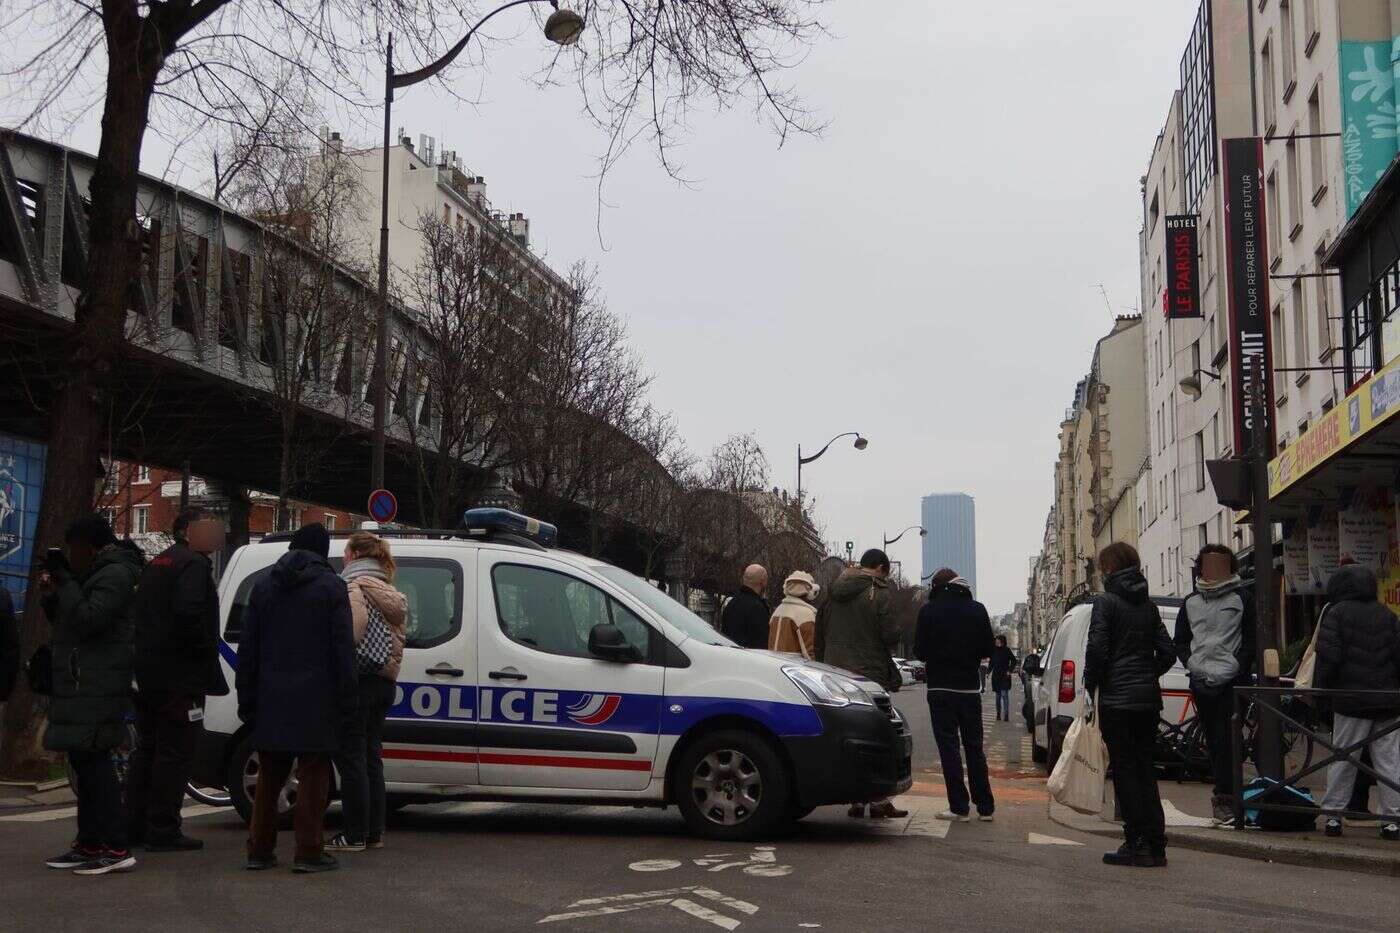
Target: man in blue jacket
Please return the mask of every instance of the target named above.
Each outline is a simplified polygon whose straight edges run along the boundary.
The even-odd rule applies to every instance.
[[[328,563],[330,536],[324,526],[316,522],[295,532],[288,551],[251,593],[240,639],[236,679],[239,718],[252,726],[252,744],[259,754],[259,767],[248,846],[248,870],[274,868],[279,794],[296,762],[298,786],[294,818],[296,845],[294,872],[332,871],[339,863],[323,850],[322,827],[328,798],[332,755],[339,750],[344,727],[357,708],[358,698],[351,615],[346,585]]]

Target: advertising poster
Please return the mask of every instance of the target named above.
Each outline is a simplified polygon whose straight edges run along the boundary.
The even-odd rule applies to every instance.
[[[1341,152],[1346,214],[1348,218],[1354,213],[1397,153],[1397,133],[1395,111],[1395,73],[1392,67],[1392,42],[1388,40],[1370,41],[1349,41],[1340,42],[1338,64],[1341,105]]]
[[[1382,489],[1362,488],[1353,491],[1337,514],[1338,544],[1338,561],[1368,566],[1379,575],[1383,571],[1389,546],[1390,504],[1388,491]]]
[[[17,610],[21,610],[33,560],[33,542],[41,499],[46,448],[44,444],[27,441],[7,434],[0,434],[0,585],[11,592]]]
[[[1284,577],[1287,595],[1312,595],[1318,592],[1313,584],[1308,572],[1308,533],[1306,524],[1300,521],[1292,523],[1283,542]]]
[[[1257,434],[1262,434],[1262,446],[1271,458],[1276,448],[1273,418],[1272,352],[1269,307],[1268,251],[1265,195],[1262,185],[1263,143],[1258,137],[1222,139],[1222,177],[1225,195],[1225,225],[1228,266],[1228,309],[1234,431],[1239,451],[1254,451]]]
[[[1337,512],[1329,510],[1318,510],[1317,515],[1310,515],[1307,532],[1308,550],[1308,574],[1315,592],[1325,592],[1326,584],[1339,565]]]

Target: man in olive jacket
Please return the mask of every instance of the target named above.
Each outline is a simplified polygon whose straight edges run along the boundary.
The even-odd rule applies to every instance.
[[[879,684],[891,692],[899,690],[901,679],[891,653],[900,642],[902,634],[893,610],[887,579],[890,567],[889,559],[883,550],[869,549],[862,556],[859,567],[844,570],[832,586],[830,596],[818,621],[820,628],[817,639],[822,646],[822,659],[824,663],[846,670]],[[898,810],[888,798],[870,804],[871,818],[902,817],[908,811]],[[849,816],[862,816],[865,806],[858,803],[852,805]]]
[[[77,521],[66,533],[67,561],[51,561],[39,580],[45,614],[53,628],[52,649],[53,690],[44,740],[45,749],[66,752],[77,782],[78,835],[72,850],[45,863],[50,867],[94,874],[128,870],[136,864],[129,851],[119,783],[110,753],[127,737],[125,719],[131,705],[134,623],[132,612],[136,585],[143,563],[137,548],[120,546],[109,525],[98,516]]]

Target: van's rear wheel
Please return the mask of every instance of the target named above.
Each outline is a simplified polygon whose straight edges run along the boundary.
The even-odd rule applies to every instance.
[[[673,796],[691,831],[703,837],[727,841],[753,840],[770,835],[790,821],[794,813],[791,779],[779,755],[766,740],[755,734],[738,730],[722,730],[700,737],[685,749],[672,776]]]

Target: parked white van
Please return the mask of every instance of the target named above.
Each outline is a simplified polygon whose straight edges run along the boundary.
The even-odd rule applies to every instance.
[[[723,840],[762,837],[820,805],[877,800],[911,787],[911,733],[884,688],[836,669],[774,653],[741,649],[669,596],[624,569],[552,547],[553,527],[498,508],[468,511],[461,531],[388,531],[397,564],[395,583],[409,602],[408,638],[395,700],[384,730],[384,755],[390,807],[455,799],[677,806],[694,833]],[[246,822],[259,764],[245,725],[237,717],[237,696],[209,698],[194,783],[226,788]],[[287,549],[289,535],[271,535],[234,553],[220,584],[223,665],[233,684],[238,642],[250,593]],[[288,812],[297,788],[289,781],[279,807]]]

